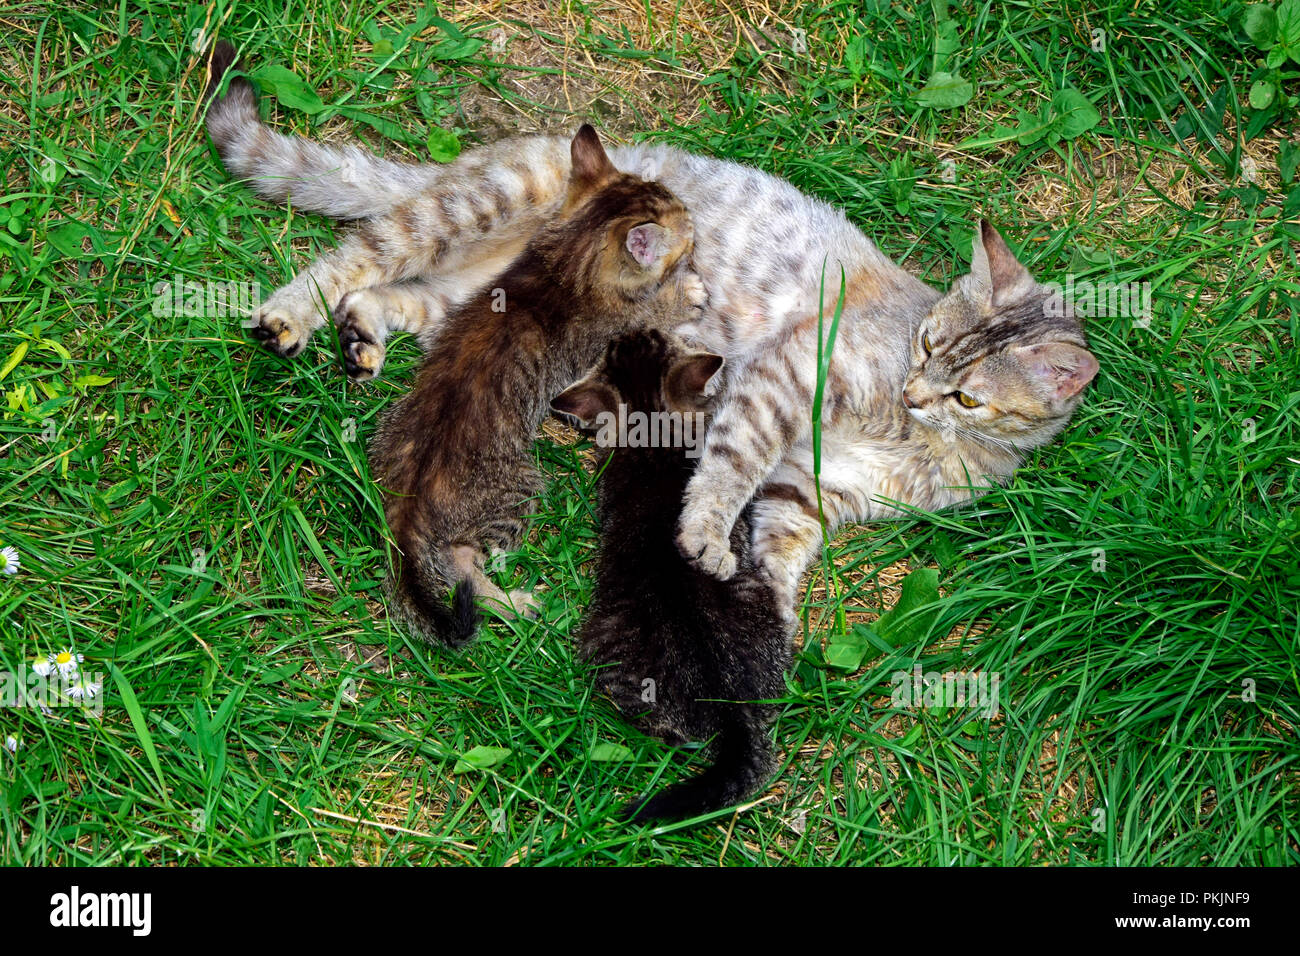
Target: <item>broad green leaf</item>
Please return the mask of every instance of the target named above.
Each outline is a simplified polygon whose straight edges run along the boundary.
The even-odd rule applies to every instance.
[[[427,51],[427,55],[434,59],[448,61],[453,61],[471,58],[486,41],[470,37],[463,37],[459,39],[446,39],[432,45]]]
[[[1295,179],[1297,170],[1300,165],[1300,147],[1283,138],[1280,147],[1278,157],[1279,172],[1283,183],[1290,183]]]
[[[916,97],[917,104],[925,108],[948,109],[960,107],[969,102],[973,96],[973,87],[971,83],[957,75],[944,72],[936,72]]]
[[[845,54],[845,65],[856,81],[862,77],[866,60],[867,46],[866,36],[856,36],[847,43]]]
[[[1283,204],[1282,211],[1283,218],[1292,218],[1300,215],[1300,185],[1296,185],[1291,190]]]
[[[349,107],[343,107],[338,111],[354,121],[362,122],[370,126],[386,139],[397,142],[418,142],[418,139],[414,137],[401,126],[388,118],[370,113],[362,109]]]
[[[1277,15],[1271,7],[1265,4],[1253,4],[1246,7],[1243,19],[1243,29],[1260,50],[1269,50],[1277,41]]]
[[[927,642],[940,610],[940,595],[938,587],[938,570],[931,568],[921,568],[910,573],[901,585],[899,601],[875,623],[874,630],[892,646]]]
[[[0,381],[2,381],[17,365],[21,363],[29,348],[29,342],[20,342],[0,369]]]
[[[869,644],[852,642],[841,639],[835,643],[830,644],[826,649],[825,662],[827,666],[850,673],[859,669],[869,649]]]
[[[447,163],[457,158],[461,150],[461,144],[458,138],[454,133],[436,127],[430,132],[427,144],[430,157],[436,162]]]
[[[1064,138],[1073,139],[1095,126],[1100,121],[1100,114],[1090,101],[1081,93],[1073,89],[1067,88],[1061,90],[1053,97],[1052,107],[1056,117],[1052,127]]]
[[[950,57],[960,49],[960,43],[958,37],[956,20],[942,20],[937,25],[934,68],[937,73],[945,68]]]
[[[632,757],[631,750],[619,744],[607,741],[597,741],[591,748],[589,752],[589,759],[596,762],[613,762],[626,760]]]
[[[282,105],[310,114],[315,114],[324,109],[324,104],[314,89],[290,70],[278,64],[270,63],[250,75],[264,88],[271,92]]]
[[[1285,47],[1293,58],[1300,62],[1300,0],[1282,0],[1277,9],[1277,28],[1278,42]]]
[[[77,377],[72,383],[74,387],[101,387],[109,384],[114,381],[114,377],[95,374],[85,374]]]
[[[61,254],[70,258],[90,258],[102,253],[104,246],[101,235],[96,228],[82,222],[67,222],[49,233],[48,242]],[[91,240],[92,252],[88,253],[83,250],[83,241],[88,238]]]
[[[1254,83],[1249,91],[1249,104],[1256,109],[1265,109],[1273,103],[1276,95],[1276,88],[1273,83],[1261,80]]]
[[[463,754],[457,761],[453,768],[453,773],[462,773],[474,770],[483,770],[496,766],[512,753],[511,749],[485,746],[477,746]]]
[[[1053,128],[1057,121],[1056,117],[1051,114],[1049,105],[1045,104],[1040,114],[1021,113],[1015,137],[1020,144],[1026,146],[1031,145],[1043,139]]]

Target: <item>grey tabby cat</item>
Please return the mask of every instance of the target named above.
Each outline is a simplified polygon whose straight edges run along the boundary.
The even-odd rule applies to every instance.
[[[908,508],[939,509],[970,499],[1009,479],[1026,455],[1062,431],[1099,368],[1077,319],[1030,276],[991,224],[979,223],[970,270],[942,294],[896,266],[839,211],[756,169],[648,143],[608,151],[617,169],[662,182],[690,208],[696,229],[695,264],[710,299],[704,318],[681,332],[727,360],[725,390],[688,491],[677,540],[682,553],[722,580],[737,570],[728,538],[739,513],[752,499],[755,555],[791,609],[802,571],[819,548],[822,532],[815,501],[811,426],[820,310],[833,311],[844,269],[845,306],[824,396],[821,487],[825,519],[832,530],[844,522],[897,516]],[[251,89],[242,84],[211,104],[206,123],[226,166],[265,196],[304,210],[359,222],[352,234],[276,292],[252,314],[254,334],[279,355],[295,356],[330,316],[338,324],[346,368],[356,380],[379,374],[387,333],[404,328],[429,343],[446,314],[504,268],[563,200],[568,177],[569,143],[559,136],[516,139],[469,151],[452,164],[419,166],[379,159],[356,147],[332,148],[277,133],[260,122]]]

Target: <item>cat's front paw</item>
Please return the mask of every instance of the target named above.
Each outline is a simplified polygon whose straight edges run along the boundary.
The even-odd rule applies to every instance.
[[[376,378],[382,369],[386,355],[384,340],[386,330],[380,312],[369,293],[363,289],[345,294],[336,307],[334,317],[337,327],[345,372],[354,381],[361,382]]]
[[[734,576],[737,568],[737,559],[730,549],[729,530],[718,527],[716,522],[704,522],[684,521],[679,530],[676,542],[680,552],[687,560],[706,573],[720,580],[727,580]]]
[[[303,350],[313,331],[323,323],[313,302],[276,293],[266,302],[252,311],[245,325],[250,331],[251,335],[271,351],[285,358],[293,358]]]
[[[696,321],[702,316],[708,301],[708,292],[699,275],[693,272],[688,272],[681,278],[681,289],[680,293],[686,315],[685,321],[690,322]]]

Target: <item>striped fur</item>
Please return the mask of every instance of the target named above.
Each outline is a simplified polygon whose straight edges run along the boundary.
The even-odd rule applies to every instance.
[[[409,394],[386,410],[370,447],[372,470],[385,492],[385,514],[400,557],[391,585],[394,609],[424,638],[460,646],[476,632],[475,599],[488,600],[507,612],[529,611],[533,602],[527,593],[505,594],[483,571],[489,553],[518,548],[529,503],[539,488],[530,445],[551,398],[597,358],[610,338],[632,325],[675,326],[696,316],[702,303],[702,287],[689,268],[693,226],[685,209],[663,186],[615,171],[592,130],[585,125],[572,142],[573,170],[562,211],[533,237],[490,289],[484,289],[447,315]]]
[[[610,149],[618,169],[661,181],[691,209],[695,227],[695,266],[708,291],[709,307],[683,334],[727,360],[726,399],[719,408],[682,517],[678,546],[702,567],[724,578],[735,571],[729,533],[745,504],[755,499],[754,532],[758,557],[792,602],[799,575],[821,540],[812,476],[811,411],[816,379],[819,283],[825,275],[825,312],[831,312],[844,269],[847,296],[823,407],[822,492],[828,524],[893,516],[905,508],[939,509],[968,499],[1009,478],[1029,450],[1050,441],[1069,420],[1097,366],[1073,317],[1044,322],[1046,290],[1031,279],[994,228],[983,223],[975,239],[972,271],[941,294],[898,267],[837,210],[758,170],[654,144]],[[468,152],[451,165],[426,169],[369,158],[365,186],[350,181],[357,157],[265,131],[233,82],[230,95],[213,103],[207,120],[226,163],[266,195],[284,194],[306,211],[374,210],[338,248],[315,261],[253,314],[256,335],[279,354],[296,355],[331,312],[340,329],[348,372],[360,380],[380,372],[387,332],[404,328],[429,342],[447,313],[506,264],[563,200],[568,161],[566,142],[549,136],[507,141]],[[954,396],[965,388],[982,402],[968,410]]]

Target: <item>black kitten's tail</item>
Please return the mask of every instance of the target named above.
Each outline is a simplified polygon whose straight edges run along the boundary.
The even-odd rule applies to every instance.
[[[772,745],[768,732],[769,721],[761,719],[762,708],[756,705],[741,705],[730,709],[731,714],[714,741],[715,763],[696,777],[674,784],[645,800],[637,800],[627,806],[623,815],[629,822],[641,823],[653,820],[679,820],[698,816],[733,805],[756,793],[769,778],[774,768]]]
[[[478,622],[478,613],[475,601],[475,593],[471,580],[463,579],[452,588],[450,605],[442,585],[430,571],[422,566],[417,555],[412,554],[412,560],[404,560],[397,586],[408,607],[410,624],[427,639],[457,647],[467,644],[476,634]]]

